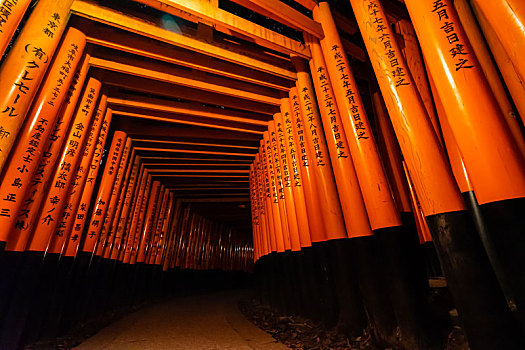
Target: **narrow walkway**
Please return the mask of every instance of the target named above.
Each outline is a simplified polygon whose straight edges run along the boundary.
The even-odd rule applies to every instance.
[[[246,292],[240,291],[228,291],[196,296],[178,297],[161,303],[152,305],[127,316],[105,328],[95,335],[85,341],[75,349],[84,350],[100,349],[131,350],[189,349],[193,350],[208,349],[265,349],[273,350],[288,349],[285,345],[278,343],[268,334],[258,328],[245,318],[238,309],[237,304],[238,300],[244,296]]]

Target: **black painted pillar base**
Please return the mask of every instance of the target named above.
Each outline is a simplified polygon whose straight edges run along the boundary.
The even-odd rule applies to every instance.
[[[513,199],[480,205],[481,210],[495,251],[494,256],[497,262],[501,262],[504,285],[508,288],[516,303],[522,323],[525,323],[525,198]]]
[[[367,325],[366,315],[362,301],[361,293],[359,289],[359,285],[357,267],[349,257],[351,253],[349,249],[348,239],[339,239],[325,242],[327,252],[330,258],[330,262],[336,295],[339,314],[337,326],[337,330],[350,338],[362,337]]]
[[[30,344],[38,339],[43,321],[45,316],[50,310],[51,305],[57,302],[55,294],[58,290],[58,286],[62,283],[59,273],[60,259],[60,254],[46,254],[43,260],[42,265],[33,294],[32,299],[29,304],[30,308],[26,322],[24,326],[24,330],[22,338],[25,344]],[[58,319],[60,315],[55,315]]]
[[[432,312],[425,297],[427,290],[423,286],[417,273],[412,270],[416,269],[414,258],[417,254],[417,246],[409,245],[407,238],[408,233],[403,226],[398,226],[374,230],[375,235],[385,259],[385,275],[391,302],[401,334],[400,341],[403,347],[410,349],[427,349],[432,348],[433,344],[438,344],[451,328],[450,322],[440,318]]]
[[[40,321],[40,331],[37,339],[51,339],[57,337],[59,333],[61,321],[64,315],[66,304],[72,290],[73,277],[71,273],[75,262],[74,257],[70,257],[62,256],[59,261],[57,282],[50,300],[50,304],[47,312]],[[26,329],[27,332],[31,332],[31,329]],[[31,340],[31,336],[26,336]]]
[[[338,324],[339,310],[339,306],[337,302],[337,297],[332,272],[332,268],[330,260],[330,253],[327,242],[317,242],[312,244],[314,264],[316,279],[318,284],[319,296],[319,301],[318,303],[320,311],[320,325],[327,329],[332,329]]]
[[[458,310],[458,314],[468,341],[472,350],[507,350],[523,349],[524,345],[521,332],[509,309],[505,298],[476,231],[475,225],[467,211],[458,211],[428,216],[426,219],[433,237],[434,241],[447,282],[448,286]]]
[[[429,288],[429,277],[426,264],[425,252],[420,241],[413,212],[402,212],[400,215],[405,234],[401,235],[399,243],[404,247],[404,260],[410,272],[414,276],[410,277],[415,280],[419,281],[419,289],[426,293]],[[438,267],[440,262],[436,260]]]
[[[367,312],[371,330],[380,346],[390,347],[398,343],[396,335],[397,322],[395,316],[390,300],[390,294],[386,284],[385,270],[386,270],[384,259],[380,252],[375,236],[366,236],[349,239],[350,250],[351,252],[350,256],[354,259],[354,263],[358,268],[360,288],[365,308]]]
[[[4,251],[2,247],[0,257],[0,325],[3,325],[3,320],[6,314],[12,298],[20,272],[20,268],[24,260],[25,252]],[[4,248],[5,246],[5,242],[0,242]]]
[[[32,304],[33,299],[37,296],[38,290],[40,286],[39,280],[40,276],[45,274],[46,270],[43,265],[44,252],[29,251],[24,253],[20,265],[17,266],[17,279],[13,287],[14,289],[0,328],[0,349],[17,349],[20,345],[22,335]]]

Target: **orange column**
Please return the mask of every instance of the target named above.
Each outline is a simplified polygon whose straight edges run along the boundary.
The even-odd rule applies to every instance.
[[[108,207],[111,195],[118,169],[118,165],[122,156],[124,144],[126,139],[126,133],[121,131],[115,131],[111,145],[107,156],[107,160],[97,194],[90,218],[86,236],[82,246],[82,251],[88,253],[95,253],[97,243],[100,244],[99,237]]]
[[[507,53],[498,38],[494,30],[490,25],[485,17],[475,3],[472,3],[474,12],[483,32],[485,39],[489,46],[495,61],[509,91],[513,101],[523,122],[525,119],[525,80],[520,77]]]
[[[32,107],[29,112],[20,134],[8,160],[5,164],[4,174],[0,186],[0,225],[5,228],[0,233],[0,241],[6,241],[9,234],[18,220],[18,214],[23,204],[24,197],[31,186],[31,182],[47,146],[48,139],[55,124],[80,60],[86,43],[85,34],[71,27],[67,33],[51,66],[50,70],[39,91]],[[66,71],[63,69],[67,65],[72,68]]]
[[[74,173],[83,154],[85,142],[91,128],[94,112],[96,108],[100,90],[101,84],[97,79],[90,78],[86,86],[74,119],[70,128],[68,137],[60,155],[60,160],[55,170],[48,188],[45,192],[44,201],[39,212],[39,218],[33,230],[33,236],[28,249],[38,251],[45,251],[51,237],[60,221],[62,212],[70,190],[70,186],[74,179]]]
[[[73,230],[73,224],[75,220],[75,216],[80,202],[93,159],[97,142],[100,134],[102,125],[110,122],[112,115],[111,111],[106,112],[107,96],[103,95],[100,100],[99,105],[95,114],[93,123],[88,137],[86,143],[80,164],[76,170],[73,184],[68,198],[64,207],[60,223],[58,224],[54,235],[47,249],[47,253],[62,253],[64,247],[69,239],[80,239],[79,234]],[[73,238],[74,234],[77,237]]]
[[[262,188],[265,207],[265,211],[267,219],[269,252],[275,252],[277,248],[276,247],[276,237],[275,224],[273,218],[272,199],[272,195],[270,187],[270,181],[268,173],[267,158],[265,143],[264,137],[260,142],[259,155],[260,153],[260,171],[259,175],[261,183]]]
[[[290,231],[288,224],[285,201],[280,166],[277,158],[277,163],[276,161],[276,155],[278,159],[277,144],[277,138],[273,121],[268,122],[268,136],[269,138],[267,143],[268,163],[271,180],[275,184],[274,201],[277,201],[278,214],[281,227],[282,238],[285,251],[291,249]],[[278,215],[274,215],[274,219],[277,223],[276,216]],[[277,242],[281,239],[277,236]]]
[[[298,61],[296,61],[297,79],[297,93],[302,113],[301,118],[301,123],[304,127],[304,135],[306,146],[314,176],[319,196],[318,199],[323,220],[325,233],[328,240],[334,239],[347,238],[344,222],[328,152],[324,136],[320,117],[315,97],[315,93],[309,75],[306,71],[304,65],[297,65]]]
[[[121,201],[121,192],[122,190],[124,177],[127,169],[131,145],[131,138],[128,137],[124,145],[122,153],[118,165],[117,171],[106,214],[104,218],[102,229],[100,233],[99,243],[96,250],[96,255],[108,258],[113,243],[114,235],[110,230],[110,226],[117,210],[117,207]],[[117,155],[116,154],[112,156],[112,162]]]
[[[125,231],[125,228],[129,220],[128,216],[132,206],[132,200],[137,197],[133,195],[139,181],[137,177],[141,158],[132,154],[133,162],[127,183],[126,192],[125,192],[121,210],[118,213],[118,217],[116,216],[112,226],[112,230],[115,230],[115,243],[110,254],[110,259],[113,260],[118,259],[123,253],[123,249],[125,249],[126,243],[129,236],[129,231]]]
[[[277,153],[274,152],[274,164],[279,164],[276,167],[276,173],[279,178],[280,176],[280,183],[282,187],[284,197],[284,201],[286,209],[286,217],[288,224],[291,248],[292,251],[299,251],[301,247],[296,212],[294,202],[293,191],[291,185],[290,171],[286,153],[286,149],[284,143],[284,136],[282,116],[278,113],[274,115],[275,140],[274,145],[277,149]]]
[[[149,256],[147,260],[148,264],[155,264],[157,254],[159,250],[159,246],[162,242],[161,241],[161,233],[162,223],[164,219],[169,193],[169,189],[168,191],[163,185],[159,197],[160,201],[159,202],[160,206],[157,206],[157,211],[156,218],[154,221],[154,225],[152,228],[153,233],[153,237],[151,241],[147,256]]]
[[[71,257],[76,256],[81,238],[86,221],[89,217],[88,211],[93,193],[95,188],[95,181],[97,177],[104,148],[108,134],[108,130],[112,117],[112,111],[108,109],[102,122],[97,140],[91,147],[94,147],[93,155],[87,172],[82,192],[75,195],[80,195],[80,200],[73,207],[72,223],[67,223],[69,235],[63,255]],[[100,107],[97,112],[103,113]]]
[[[436,109],[440,122],[443,136],[445,143],[446,150],[453,173],[459,188],[462,193],[473,191],[473,188],[470,180],[460,151],[452,131],[450,127],[448,119],[441,100],[437,92],[434,82],[431,75],[428,75],[429,81],[433,95]]]
[[[140,184],[136,199],[134,201],[133,214],[130,221],[129,227],[129,231],[127,241],[123,258],[123,263],[129,263],[133,260],[131,258],[135,256],[135,252],[134,249],[138,242],[138,238],[137,227],[138,222],[141,211],[146,202],[143,197],[149,193],[145,191],[149,189],[151,178],[146,169],[142,172]]]
[[[166,257],[166,251],[171,238],[171,234],[168,230],[169,225],[173,211],[173,205],[174,197],[173,192],[168,190],[168,200],[164,212],[164,216],[162,219],[162,224],[160,228],[160,238],[158,247],[155,258],[154,264],[164,266],[164,261]]]
[[[271,208],[274,231],[274,240],[277,253],[278,252],[284,252],[285,248],[283,227],[281,221],[281,217],[278,198],[279,195],[275,178],[274,170],[271,159],[272,157],[272,151],[269,132],[264,132],[263,136],[264,150],[264,156],[269,184],[269,192],[271,197],[267,201],[267,207]]]
[[[261,241],[261,246],[265,256],[266,255],[271,253],[270,234],[270,225],[268,217],[268,210],[266,206],[265,191],[262,177],[263,165],[261,159],[260,153],[255,156],[256,163],[255,172],[256,191],[258,207],[259,211],[259,218],[262,232]]]
[[[471,0],[479,8],[490,25],[494,30],[499,40],[513,64],[522,81],[525,81],[525,66],[523,59],[525,52],[525,3],[521,0],[497,0],[487,1]]]
[[[3,56],[8,45],[10,41],[25,13],[31,1],[32,0],[2,0],[0,3],[0,56]]]
[[[506,92],[485,41],[482,35],[469,5],[466,0],[459,0],[454,2],[454,5],[457,10],[460,20],[472,46],[475,54],[485,75],[496,100],[505,118],[505,120],[517,144],[523,158],[525,159],[525,141],[518,122],[516,114],[508,99]],[[525,27],[521,35],[525,36]]]
[[[151,192],[147,202],[148,203],[147,208],[144,219],[144,224],[140,231],[140,243],[139,243],[136,261],[138,263],[144,263],[146,256],[146,248],[152,235],[154,222],[154,217],[155,213],[158,203],[158,199],[161,189],[161,185],[159,181],[153,181],[151,188]]]
[[[47,187],[56,165],[59,159],[58,157],[64,143],[66,135],[72,120],[80,94],[86,78],[89,66],[89,55],[85,55],[74,76],[66,98],[59,112],[58,117],[47,140],[43,140],[46,144],[44,151],[40,160],[38,166],[33,175],[32,182],[24,197],[23,203],[18,214],[18,218],[13,229],[11,229],[6,250],[24,251],[39,213],[38,209],[44,198],[44,192]]]
[[[255,179],[254,172],[255,174],[254,168],[255,160],[250,166],[249,191],[250,195],[251,209],[252,231],[253,243],[255,254],[255,259],[258,259],[261,254],[260,250],[260,235],[261,235],[259,227],[258,210],[258,206],[255,191]]]
[[[347,140],[352,158],[371,226],[373,230],[401,225],[399,214],[395,207],[388,181],[380,160],[374,137],[355,79],[338,33],[327,2],[322,2],[314,10],[314,18],[321,22],[325,35],[321,42],[322,53],[326,62],[326,69],[327,79],[332,85],[335,100],[332,109],[339,111],[342,125],[347,136]],[[317,51],[316,43],[312,42],[312,48]]]
[[[14,45],[0,68],[0,79],[2,83],[0,90],[0,171],[2,170],[20,129],[47,69],[52,59],[68,20],[68,13],[73,0],[40,0],[36,6],[23,28]],[[66,67],[66,70],[71,70],[71,67]]]
[[[464,210],[464,205],[439,141],[428,116],[401,52],[395,40],[394,34],[378,1],[351,0],[351,3],[368,52],[398,140],[414,187],[419,197],[420,203],[425,216],[442,213]]]
[[[396,32],[401,35],[401,38],[403,45],[400,45],[407,65],[410,71],[412,77],[426,109],[429,118],[441,144],[441,131],[435,110],[433,100],[429,88],[429,83],[427,80],[425,67],[420,53],[419,44],[411,22],[405,19],[400,19],[395,25]]]
[[[398,143],[382,98],[379,92],[372,93],[372,99],[378,127],[379,144],[383,150],[383,156],[385,167],[391,183],[398,210],[401,212],[412,212],[411,203],[408,185],[402,163],[402,159]]]
[[[426,0],[422,1],[407,0],[406,4],[414,24],[429,71],[434,79],[439,96],[444,103],[444,111],[449,118],[449,123],[462,155],[479,203],[482,204],[525,196],[525,164],[501,111],[496,101],[460,22],[452,2],[447,0],[437,1]]]
[[[310,63],[314,84],[317,91],[316,95],[320,109],[323,128],[334,174],[348,237],[368,236],[372,234],[369,218],[375,214],[374,210],[367,215],[362,193],[351,156],[346,135],[337,106],[337,102],[329,78],[327,69],[320,46],[317,42],[310,41],[310,46],[313,58]]]
[[[299,165],[305,197],[308,217],[308,221],[310,232],[311,242],[319,242],[326,241],[326,233],[324,227],[324,221],[321,210],[321,204],[318,200],[319,197],[311,158],[308,152],[306,144],[304,127],[302,113],[297,92],[297,88],[291,87],[289,94],[289,98],[284,101],[284,99],[281,100],[282,104],[288,103],[291,113],[291,118],[285,118],[285,122],[288,136],[291,129],[297,152],[297,161]]]
[[[303,180],[300,169],[300,158],[294,138],[293,131],[293,118],[288,98],[281,98],[281,103],[280,107],[284,130],[283,133],[284,138],[283,142],[286,154],[292,187],[296,215],[299,232],[299,236],[301,247],[310,247],[311,245],[310,228],[305,196]]]

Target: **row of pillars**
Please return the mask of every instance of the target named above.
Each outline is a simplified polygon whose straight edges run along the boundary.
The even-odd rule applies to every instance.
[[[350,337],[359,337],[368,332],[379,345],[391,348],[420,349],[441,348],[451,320],[428,305],[428,276],[443,272],[471,349],[516,349],[524,347],[525,295],[525,143],[523,135],[523,84],[523,64],[525,8],[523,2],[511,0],[486,1],[404,0],[411,19],[390,23],[380,0],[350,0],[374,72],[377,88],[371,87],[368,100],[360,92],[327,3],[322,1],[313,10],[313,18],[321,23],[325,36],[320,41],[304,33],[312,57],[309,62],[292,57],[297,73],[297,83],[281,101],[281,110],[269,123],[250,173],[254,250],[262,300],[283,314],[300,314],[330,327],[336,327]],[[518,308],[513,313],[508,302]]]
[[[107,312],[142,303],[148,298],[186,283],[179,272],[195,270],[230,271],[250,271],[253,264],[253,251],[249,239],[230,228],[202,217],[150,174],[133,147],[132,139],[124,132],[111,129],[112,111],[107,106],[107,98],[101,82],[89,75],[89,54],[85,53],[86,35],[73,27],[67,27],[71,1],[40,0],[32,11],[0,68],[0,218],[0,349],[16,349],[37,340],[62,335]],[[2,17],[2,45],[9,42],[8,28],[16,28],[30,1],[2,1],[2,9],[9,9],[9,16]]]

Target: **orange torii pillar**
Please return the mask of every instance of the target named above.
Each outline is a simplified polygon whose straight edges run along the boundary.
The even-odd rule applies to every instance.
[[[87,192],[91,195],[94,181],[102,153],[103,146],[107,137],[108,127],[112,118],[112,111],[105,108],[106,95],[103,95],[96,113],[92,129],[88,138],[81,163],[78,168],[74,186],[63,214],[62,222],[57,226],[57,230],[64,230],[63,237],[55,235],[56,240],[52,246],[55,254],[61,254],[60,261],[60,270],[64,285],[58,289],[58,295],[54,296],[52,306],[57,308],[51,308],[44,323],[43,333],[48,337],[56,336],[59,330],[70,326],[68,311],[74,309],[71,303],[78,302],[72,295],[76,295],[75,291],[82,276],[78,274],[79,262],[75,258],[82,234],[80,225],[75,225],[77,219],[86,216],[87,209],[82,210],[83,203]],[[63,239],[63,243],[55,244]]]
[[[32,0],[2,0],[0,3],[0,56],[3,56],[8,45],[10,41],[25,13],[28,7]]]
[[[68,96],[64,102],[64,106],[62,106],[57,119],[47,140],[41,140],[47,143],[44,149],[41,159],[32,179],[30,186],[23,200],[23,204],[17,217],[18,226],[15,223],[15,228],[11,230],[10,236],[13,239],[8,239],[6,250],[14,252],[4,254],[4,258],[9,259],[9,255],[18,256],[22,256],[19,252],[24,252],[34,223],[38,214],[38,208],[42,200],[45,188],[58,160],[58,154],[64,142],[65,135],[68,130],[80,93],[80,88],[83,84],[87,74],[88,65],[88,61],[85,56],[82,62],[76,72],[68,92]],[[0,293],[1,307],[0,311],[3,315],[4,306],[8,304],[9,300],[8,293],[12,292],[11,285],[4,283],[0,283]],[[19,263],[9,264],[4,261],[2,263],[2,274],[7,272],[6,278],[10,280],[18,273]],[[4,269],[11,266],[12,268]]]
[[[0,68],[0,80],[2,84],[0,91],[0,171],[2,170],[20,129],[23,123],[41,82],[52,59],[68,20],[70,6],[74,0],[41,0],[37,5],[29,17],[10,52]]]
[[[268,270],[271,264],[270,260],[272,259],[271,254],[272,252],[270,239],[271,237],[272,224],[268,211],[272,209],[267,207],[266,194],[266,189],[264,175],[264,164],[262,160],[261,152],[255,155],[254,168],[254,182],[257,207],[259,218],[260,237],[259,241],[260,247],[260,255],[255,266],[255,272],[258,277],[259,275],[260,286],[261,302],[265,305],[269,306],[271,302],[270,298],[271,294],[272,282],[270,273]]]
[[[6,342],[8,348],[19,342],[28,311],[34,298],[32,294],[36,292],[41,293],[45,285],[46,274],[54,272],[55,265],[50,259],[44,260],[46,249],[62,212],[73,176],[79,159],[79,155],[83,150],[87,134],[91,125],[92,113],[97,101],[100,87],[100,82],[93,80],[87,86],[82,102],[89,100],[85,107],[85,113],[78,110],[70,130],[65,146],[61,151],[60,162],[54,171],[45,193],[43,202],[38,215],[39,219],[32,228],[32,237],[28,244],[26,255],[21,263],[27,270],[22,269],[22,275],[16,288],[20,288],[20,291],[16,291],[8,312],[4,320],[10,325],[2,328],[6,333],[1,335],[2,342]]]
[[[11,236],[15,238],[9,240],[6,249],[10,250],[23,251],[25,250],[30,239],[33,228],[36,224],[39,212],[38,210],[44,198],[45,190],[48,186],[59,159],[60,152],[65,144],[67,134],[76,111],[77,103],[83,90],[84,83],[86,79],[89,66],[89,55],[85,55],[80,68],[76,72],[66,98],[50,135],[38,166],[33,176],[31,186],[24,198],[24,202],[20,210],[18,217],[19,225],[16,224]]]
[[[143,222],[144,223],[138,232],[139,234],[139,243],[136,258],[135,265],[137,273],[137,282],[135,298],[138,302],[145,298],[145,294],[147,290],[147,281],[150,271],[150,266],[146,264],[146,259],[147,249],[151,243],[154,231],[154,221],[157,209],[160,203],[159,199],[163,185],[158,181],[153,181],[151,187],[150,195],[148,196],[147,205]]]
[[[114,132],[112,141],[107,156],[107,161],[102,175],[97,194],[88,203],[86,215],[89,219],[85,228],[84,228],[80,251],[77,255],[79,274],[85,277],[79,288],[79,299],[85,301],[77,309],[76,322],[85,320],[85,318],[95,315],[96,297],[104,287],[99,279],[100,268],[104,267],[100,263],[100,256],[95,254],[98,241],[104,218],[107,211],[112,190],[114,185],[119,163],[123,153],[124,145],[126,138],[126,133],[118,130]]]
[[[100,234],[99,242],[97,245],[95,254],[101,258],[106,260],[109,258],[109,254],[113,244],[114,236],[114,231],[112,231],[110,226],[117,211],[117,207],[122,203],[121,198],[121,192],[125,185],[125,175],[127,171],[131,166],[128,164],[131,148],[132,139],[128,137],[123,148],[122,155],[118,164],[118,168],[107,209]]]
[[[115,261],[111,261],[105,255],[103,250],[108,248],[108,243],[112,238],[109,234],[108,226],[111,221],[114,214],[119,196],[123,178],[125,172],[128,164],[128,158],[132,140],[128,137],[125,143],[118,152],[113,153],[108,160],[112,162],[116,161],[116,174],[112,188],[110,197],[102,226],[99,235],[99,239],[95,248],[94,254],[98,263],[99,273],[97,277],[97,283],[100,287],[97,291],[99,297],[94,296],[94,303],[92,307],[93,315],[106,311],[106,308],[111,305],[111,299],[109,295],[113,285],[115,269],[116,268]]]
[[[486,19],[488,24],[492,27],[498,39],[512,63],[522,82],[525,81],[525,65],[523,61],[523,56],[525,53],[525,32],[524,28],[525,18],[525,4],[519,0],[498,0],[487,2],[488,1],[471,0],[483,15]]]
[[[122,236],[118,230],[118,224],[121,220],[125,220],[121,216],[124,204],[130,200],[131,194],[128,190],[132,186],[134,185],[134,178],[138,169],[140,157],[135,157],[135,149],[132,149],[127,161],[129,162],[126,167],[126,173],[122,181],[122,185],[119,196],[119,201],[110,224],[108,237],[115,237],[109,241],[111,241],[111,245],[104,250],[104,258],[108,259],[117,260],[119,253],[122,243]],[[132,140],[128,137],[126,148],[130,149]],[[135,174],[132,180],[132,175],[133,171]]]
[[[275,224],[273,219],[272,196],[270,179],[268,175],[268,168],[266,156],[266,150],[264,137],[260,142],[259,155],[259,180],[261,184],[261,189],[264,202],[265,211],[267,219],[266,221],[268,226],[268,239],[267,237],[269,254],[273,253],[277,251],[276,234]]]
[[[47,76],[40,89],[32,107],[29,111],[19,137],[5,166],[5,173],[1,179],[0,190],[0,224],[3,228],[0,234],[0,241],[5,242],[9,239],[14,243],[19,239],[11,234],[15,227],[25,227],[27,223],[17,218],[23,204],[25,194],[28,193],[33,178],[48,144],[48,139],[51,134],[59,115],[64,101],[83,53],[86,42],[85,34],[71,27],[67,32]],[[66,65],[71,69],[65,70]]]
[[[136,188],[138,188],[138,182],[140,181],[138,177],[141,159],[139,156],[135,156],[133,149],[130,161],[129,171],[126,177],[126,187],[123,188],[124,196],[122,200],[121,208],[118,209],[112,224],[111,230],[115,232],[115,242],[109,254],[109,258],[112,264],[117,264],[114,283],[115,289],[112,304],[121,306],[125,305],[125,298],[122,298],[127,292],[126,288],[130,274],[129,264],[124,264],[123,259],[125,246],[130,232],[124,230],[129,219],[128,217],[132,205],[132,201],[136,198]]]
[[[351,0],[352,6],[369,54],[397,136],[404,156],[408,171],[435,242],[447,281],[471,347],[476,348],[515,348],[515,336],[512,319],[505,300],[472,222],[463,202],[447,161],[437,139],[401,52],[379,1],[375,0]],[[418,33],[418,22],[430,32],[439,20],[438,10],[442,16],[451,6],[434,10],[431,1],[414,2],[405,0],[410,12],[417,8],[417,18],[413,18]],[[438,34],[420,42],[431,72],[435,68],[444,69],[444,64],[431,61],[440,57],[448,62],[452,55],[448,50],[435,56],[425,53],[425,44],[439,50],[443,41]],[[466,72],[474,68],[475,62],[464,57],[455,57],[452,68],[436,74],[443,78],[455,79],[458,74],[465,76]],[[470,137],[480,123],[470,123],[471,131],[466,131],[461,142],[476,144]],[[485,115],[488,110],[499,110],[495,104],[473,115]],[[460,119],[461,113],[451,112],[455,117],[454,124],[465,125]],[[456,137],[461,152],[468,168],[467,155]],[[447,83],[443,82],[438,90],[441,96],[443,91],[448,91]],[[519,155],[514,144],[510,149],[509,156]],[[492,101],[492,96],[486,100],[476,96],[476,103]],[[476,185],[471,169],[467,168],[476,192]],[[454,106],[455,97],[447,99],[447,106]],[[506,169],[518,170],[511,162]],[[479,165],[489,165],[484,159],[480,159]],[[444,24],[438,24],[436,29],[439,33]],[[454,41],[457,32],[449,34]],[[460,97],[459,89],[455,96]],[[500,128],[496,126],[495,135]],[[461,45],[468,42],[461,40]],[[511,184],[506,184],[507,191]]]
[[[278,261],[281,254],[285,252],[283,232],[279,207],[277,187],[274,175],[274,171],[271,160],[272,156],[271,146],[269,136],[269,132],[265,130],[261,144],[261,161],[264,169],[263,174],[266,192],[266,206],[269,217],[270,231],[270,238],[272,254],[269,260],[269,268],[271,277],[272,289],[272,295],[270,296],[271,306],[279,310],[283,310],[285,302],[283,293],[276,292],[281,289],[281,276],[282,272],[279,267]]]
[[[496,249],[500,255],[520,313],[525,314],[525,277],[522,272],[525,268],[525,259],[522,253],[525,248],[525,220],[522,213],[525,209],[525,161],[485,76],[451,1],[437,1],[407,2],[408,9],[413,21],[429,71],[433,78],[451,129],[463,159],[473,187],[475,196],[479,204]],[[481,2],[476,1],[486,17],[499,18],[497,30],[504,26],[509,30],[504,39],[500,36],[501,44],[508,43],[506,51],[511,59],[524,50],[523,47],[515,46],[525,43],[523,26],[517,28],[515,20],[523,20],[525,7],[516,0],[497,1],[495,6],[487,6]],[[522,80],[525,72],[525,65],[521,62],[512,61]],[[427,45],[431,39],[434,45]],[[508,35],[515,40],[510,42]],[[501,19],[508,15],[507,21]],[[427,20],[421,21],[424,16]]]
[[[273,162],[276,176],[279,187],[280,198],[284,203],[286,218],[290,240],[290,250],[285,252],[282,256],[282,269],[291,289],[288,296],[287,305],[291,314],[297,314],[304,306],[300,303],[301,299],[295,291],[300,290],[300,282],[298,279],[298,273],[297,258],[294,257],[299,254],[301,247],[300,242],[299,231],[291,183],[289,168],[286,155],[286,149],[284,145],[284,135],[282,118],[279,112],[274,115],[273,125],[270,129],[270,133],[273,152]]]
[[[93,122],[82,154],[82,158],[79,165],[75,170],[73,178],[73,182],[67,195],[60,221],[57,225],[55,231],[49,241],[44,262],[49,266],[52,274],[46,280],[51,285],[55,284],[55,288],[48,289],[48,293],[40,293],[35,301],[31,311],[32,316],[26,327],[26,334],[24,338],[30,341],[36,340],[45,315],[48,307],[50,314],[55,307],[55,316],[58,316],[60,304],[63,300],[54,295],[55,291],[66,291],[66,275],[70,273],[73,261],[73,258],[66,258],[62,256],[67,240],[71,231],[71,226],[66,229],[66,225],[72,223],[73,219],[72,211],[75,210],[81,195],[89,168],[94,152],[94,140],[97,139],[106,109],[106,96],[102,95],[97,110],[93,118]],[[45,328],[51,327],[52,323],[45,322]],[[27,333],[32,332],[32,338]]]
[[[472,9],[481,28],[485,39],[492,53],[493,58],[505,83],[523,123],[525,119],[525,90],[523,87],[523,80],[518,73],[506,51],[496,34],[495,30],[491,26],[488,21],[475,2],[470,2]]]
[[[440,271],[439,263],[432,239],[416,198],[411,195],[416,193],[410,190],[408,181],[404,167],[402,157],[396,137],[390,121],[386,107],[379,92],[376,91],[372,93],[372,99],[378,131],[378,144],[382,157],[386,172],[391,183],[396,206],[399,209],[404,226],[405,226],[413,231],[417,231],[418,235],[407,235],[403,241],[409,247],[411,246],[416,248],[408,251],[417,255],[412,259],[421,261],[413,266],[413,272],[417,279],[419,279],[421,284],[421,289],[426,290],[429,286],[426,265],[420,262],[426,260],[431,267],[433,271]],[[433,274],[430,276],[437,276],[437,274]]]

